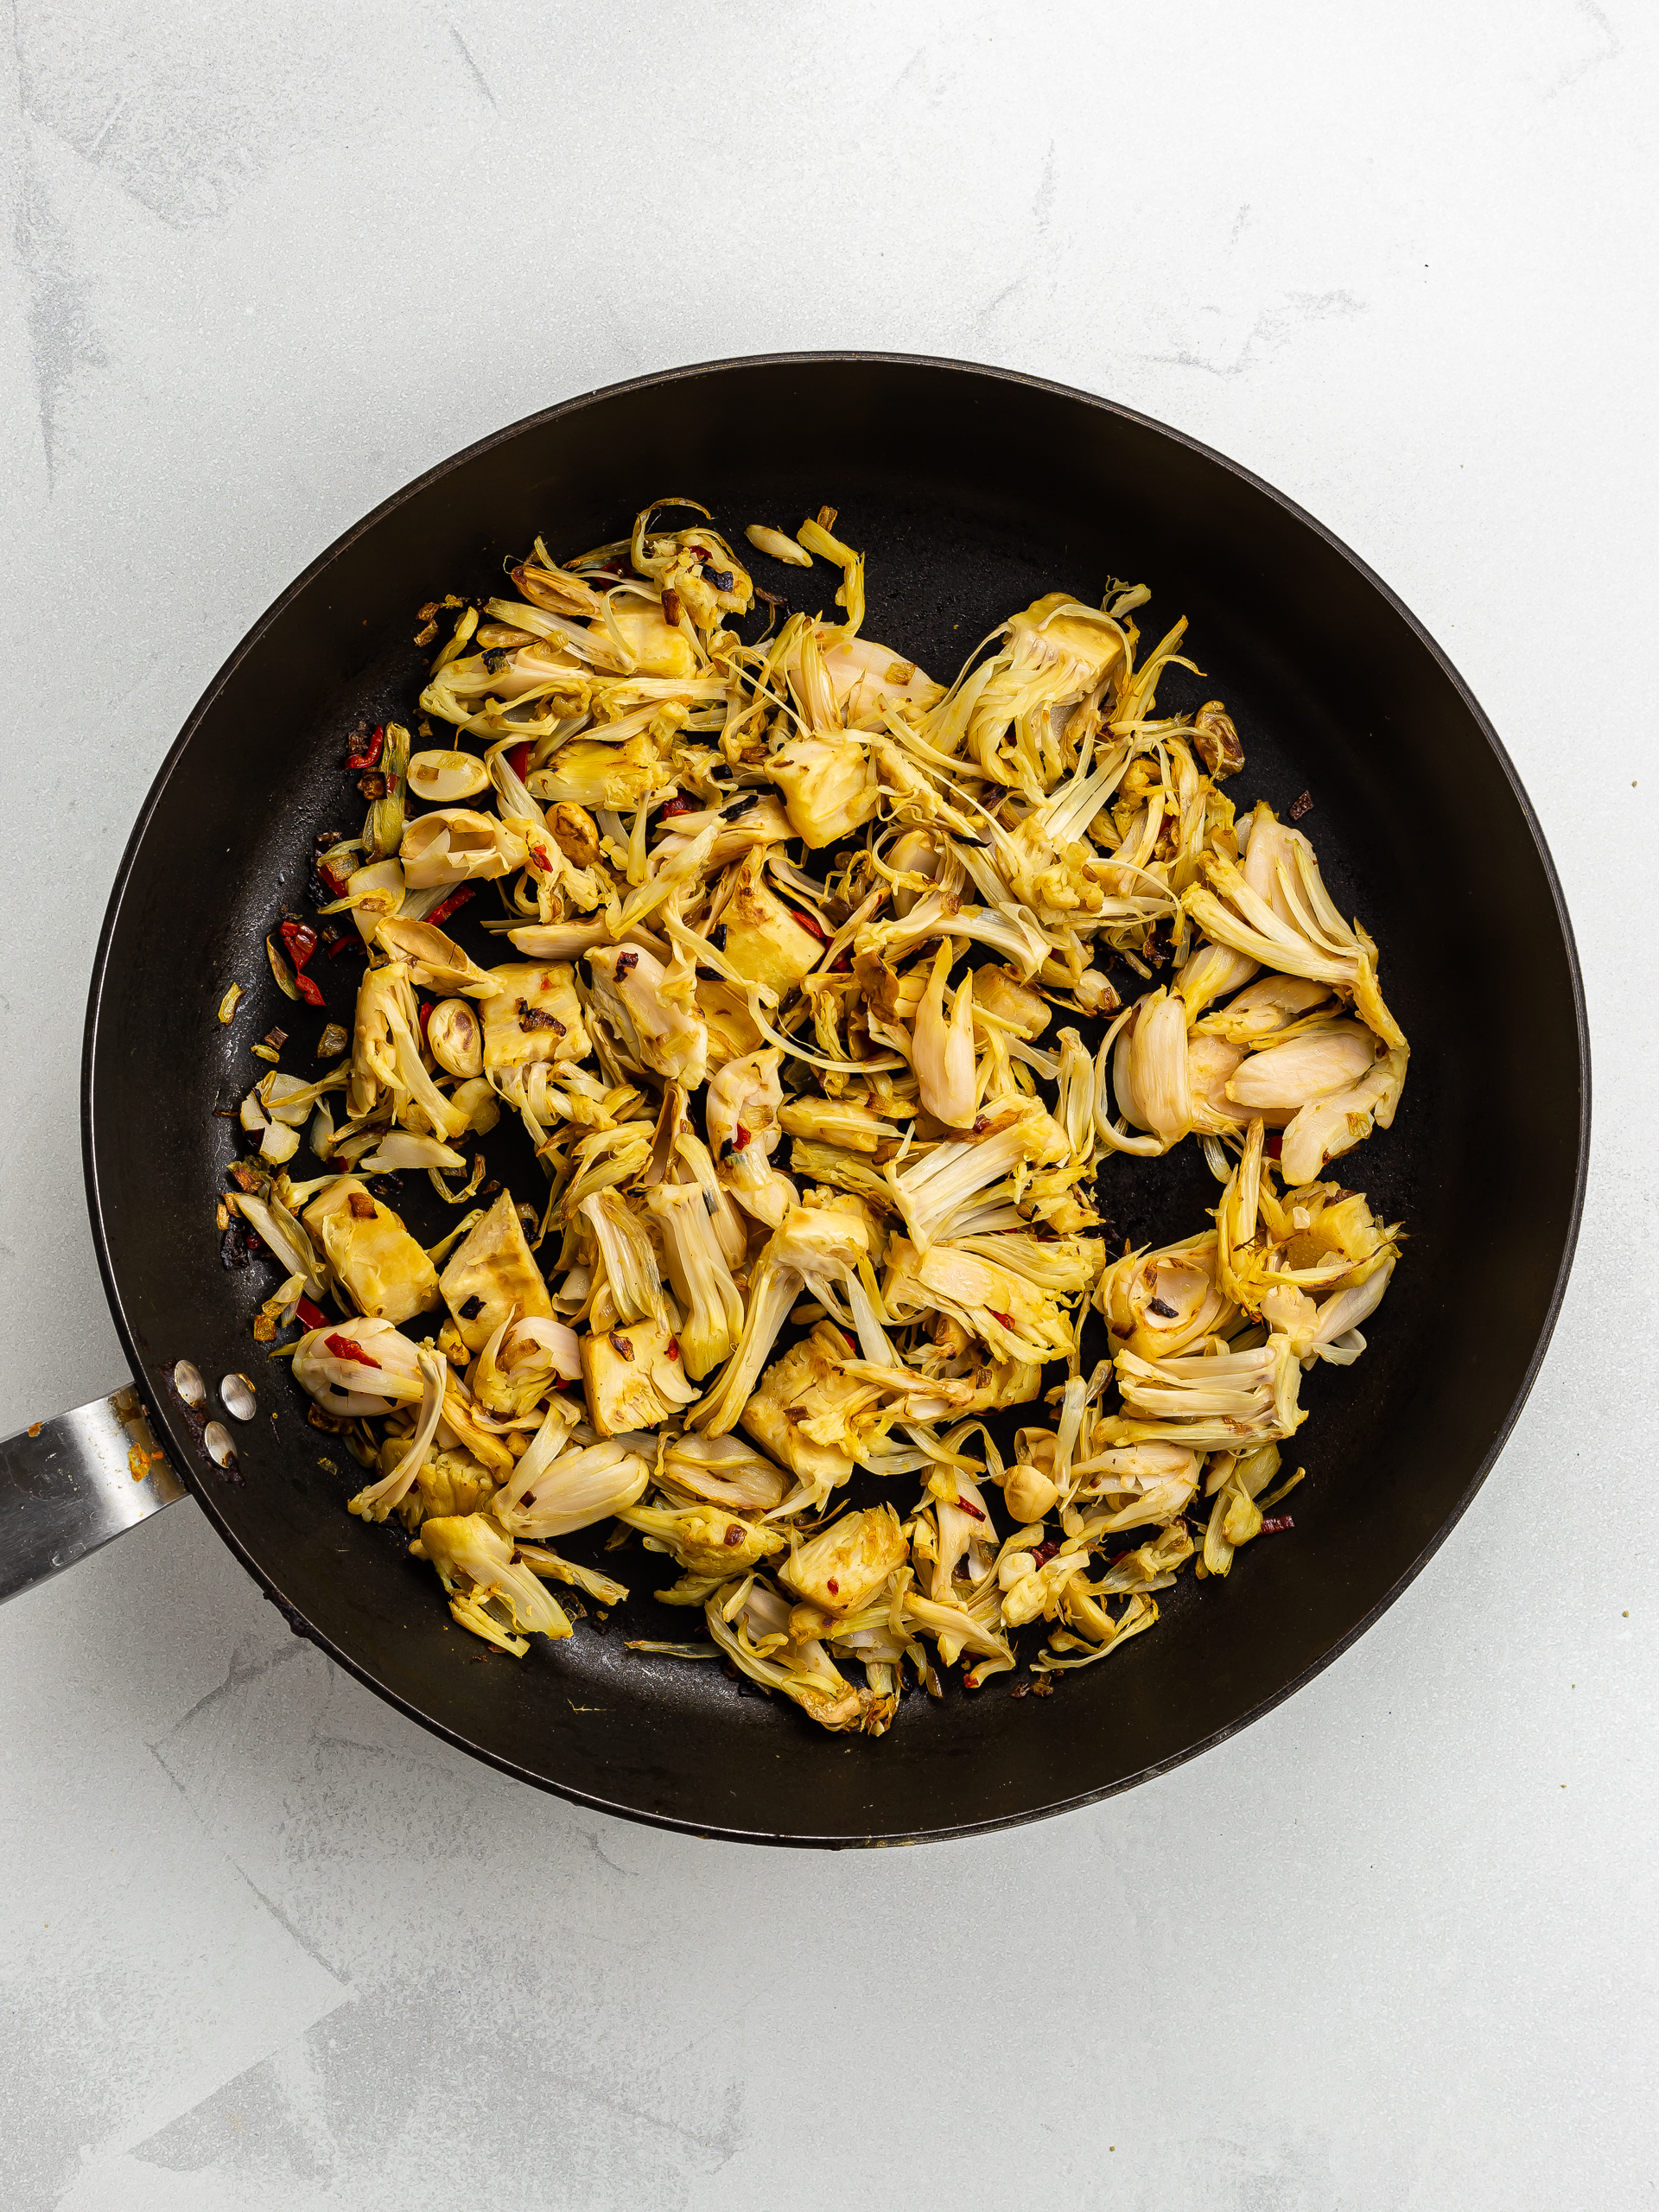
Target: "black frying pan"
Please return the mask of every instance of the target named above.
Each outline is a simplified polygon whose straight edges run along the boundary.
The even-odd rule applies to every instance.
[[[159,1427],[214,1525],[304,1635],[423,1725],[522,1779],[619,1815],[730,1838],[835,1845],[972,1833],[1090,1802],[1187,1758],[1277,1703],[1350,1643],[1421,1567],[1463,1510],[1516,1418],[1555,1319],[1577,1229],[1589,1121],[1584,1002],[1567,915],[1539,828],[1497,738],[1447,661],[1394,596],[1328,533],[1262,483],[1187,439],[1099,399],[1007,373],[927,360],[832,355],[766,359],[671,372],[569,402],[489,439],[410,485],[335,544],[277,601],[212,683],[154,784],[119,873],[94,968],[85,1050],[85,1161],[93,1226],[112,1311]],[[1308,1377],[1294,1533],[1250,1546],[1227,1581],[1182,1580],[1158,1629],[1042,1700],[986,1690],[908,1698],[884,1740],[833,1738],[713,1667],[627,1654],[625,1637],[697,1632],[641,1594],[608,1624],[513,1663],[450,1629],[431,1569],[409,1560],[397,1528],[365,1529],[342,1512],[351,1475],[248,1333],[273,1268],[221,1269],[212,1220],[238,1131],[216,1112],[259,1072],[246,1045],[273,1020],[300,1027],[269,979],[262,943],[284,905],[302,906],[311,836],[362,811],[339,761],[359,714],[409,715],[426,658],[409,642],[420,601],[500,588],[501,562],[541,529],[563,553],[623,532],[636,506],[669,493],[702,498],[734,538],[750,519],[791,524],[827,500],[870,560],[867,630],[947,679],[981,635],[1039,592],[1061,586],[1097,600],[1110,574],[1153,586],[1143,628],[1188,613],[1192,648],[1239,722],[1249,759],[1235,793],[1313,803],[1306,819],[1334,894],[1379,940],[1385,991],[1414,1049],[1402,1111],[1344,1170],[1413,1236],[1360,1363]],[[1192,1144],[1163,1163],[1112,1162],[1098,1193],[1119,1234],[1163,1241],[1196,1230],[1216,1190]],[[257,1370],[263,1414],[241,1437],[241,1483],[222,1478],[163,1376],[181,1356],[207,1376]],[[347,1020],[355,963],[319,964],[335,1012]],[[213,1012],[232,979],[254,988],[232,1030]],[[642,1594],[655,1580],[637,1548],[620,1557]],[[764,577],[817,606],[792,570]]]

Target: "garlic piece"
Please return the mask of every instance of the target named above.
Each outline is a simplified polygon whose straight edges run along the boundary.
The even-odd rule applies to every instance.
[[[478,1078],[483,1072],[483,1032],[474,1009],[462,998],[449,998],[439,1003],[431,1012],[427,1030],[427,1043],[437,1064],[449,1075],[461,1079]]]
[[[489,782],[488,770],[478,755],[461,751],[434,749],[416,753],[410,759],[407,772],[408,785],[418,798],[437,805],[449,806],[486,790]]]

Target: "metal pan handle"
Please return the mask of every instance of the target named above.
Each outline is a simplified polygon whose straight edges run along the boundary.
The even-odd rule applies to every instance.
[[[0,1441],[0,1603],[72,1566],[121,1532],[186,1495],[186,1487],[157,1446],[138,1392],[130,1386]]]

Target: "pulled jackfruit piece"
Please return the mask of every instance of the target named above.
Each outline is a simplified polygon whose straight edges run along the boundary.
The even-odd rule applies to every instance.
[[[552,1307],[545,1283],[524,1236],[522,1223],[510,1192],[503,1191],[452,1254],[437,1282],[467,1350],[480,1352],[499,1328],[513,1317],[552,1320]]]
[[[440,1301],[439,1277],[428,1255],[406,1230],[397,1214],[372,1195],[357,1177],[346,1175],[332,1179],[305,1210],[302,1219],[360,1313],[396,1324],[435,1306]]]
[[[573,968],[567,963],[551,962],[545,963],[508,963],[488,971],[497,988],[483,1003],[483,1069],[493,1082],[509,1071],[543,1062],[579,1062],[588,1056],[590,1046],[575,986]]]
[[[628,944],[594,949],[587,957],[595,1007],[632,1065],[680,1084],[686,1090],[696,1089],[705,1079],[709,1033],[691,993],[690,973],[677,978],[649,952]]]
[[[632,1322],[610,1331],[586,1333],[579,1342],[590,1421],[601,1438],[653,1428],[697,1398],[698,1392],[685,1373],[677,1339],[665,1323]]]
[[[552,1415],[493,1498],[491,1510],[502,1527],[517,1538],[547,1539],[569,1534],[632,1507],[648,1485],[651,1470],[645,1459],[622,1442],[612,1439],[574,1450],[560,1450],[569,1430]]]
[[[512,1543],[485,1514],[425,1520],[410,1551],[433,1562],[450,1597],[450,1612],[458,1624],[497,1648],[522,1657],[528,1649],[527,1636],[537,1632],[556,1640],[574,1633],[569,1617],[528,1567],[513,1563]]]
[[[788,1562],[779,1570],[779,1579],[799,1599],[829,1617],[844,1616],[862,1608],[907,1557],[908,1547],[896,1514],[889,1504],[846,1515],[810,1538],[791,1545]]]
[[[763,847],[752,851],[738,866],[710,910],[709,929],[725,931],[721,945],[727,963],[748,982],[766,985],[781,995],[791,989],[816,966],[823,950],[820,939],[805,929],[765,880],[766,852]]]
[[[801,1207],[791,1210],[768,1241],[753,1273],[742,1338],[715,1389],[704,1401],[690,1425],[713,1437],[725,1433],[738,1424],[753,1382],[790,1310],[804,1286],[815,1281],[830,1285],[842,1281],[868,1252],[868,1233],[862,1224],[844,1212]]]

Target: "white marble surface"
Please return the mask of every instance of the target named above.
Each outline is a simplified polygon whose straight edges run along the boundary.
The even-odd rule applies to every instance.
[[[1653,722],[1656,16],[1626,0],[1085,6],[399,4],[16,4],[0,54],[9,243],[0,260],[0,380],[11,864],[0,876],[2,1432],[121,1379],[83,1214],[75,1120],[81,996],[97,925],[131,816],[185,711],[245,626],[315,551],[403,480],[480,433],[567,393],[663,365],[777,347],[861,345],[1014,364],[1116,396],[1228,451],[1306,504],[1393,582],[1451,652],[1503,731],[1547,825],[1577,924],[1596,1029],[1598,1127],[1588,1216],[1567,1308],[1522,1427],[1451,1543],[1385,1621],[1309,1690],[1224,1749],[1126,1799],[1017,1834],[949,1848],[821,1859],[696,1844],[577,1814],[464,1762],[296,1643],[187,1503],[2,1615],[0,2201],[83,2212],[311,2212],[311,2209],[1076,2204],[1271,2212],[1641,2205],[1655,2195],[1653,1283]]]

